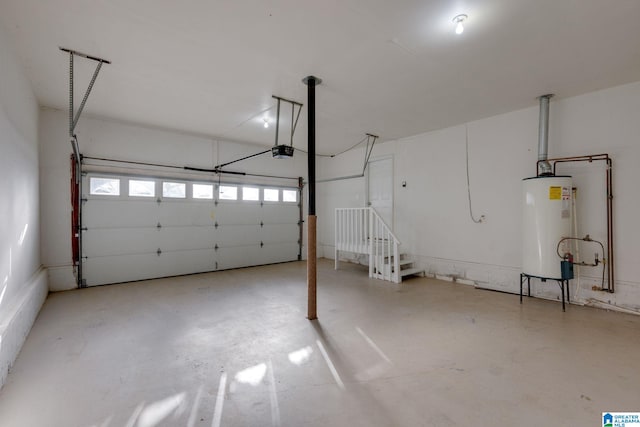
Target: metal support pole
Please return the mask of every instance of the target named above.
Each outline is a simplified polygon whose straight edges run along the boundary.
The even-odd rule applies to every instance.
[[[308,312],[307,319],[312,320],[317,319],[317,270],[316,247],[316,206],[315,187],[316,183],[315,172],[316,151],[315,142],[315,87],[323,81],[315,76],[308,76],[302,80],[308,87],[308,174],[309,196],[308,223],[307,269],[308,297]]]

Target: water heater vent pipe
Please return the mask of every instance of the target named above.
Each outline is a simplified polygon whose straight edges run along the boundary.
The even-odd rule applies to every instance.
[[[546,176],[553,175],[552,169],[550,164],[547,160],[548,156],[548,144],[549,122],[549,107],[550,99],[554,94],[547,94],[539,97],[540,110],[539,111],[539,133],[538,156],[538,176]]]

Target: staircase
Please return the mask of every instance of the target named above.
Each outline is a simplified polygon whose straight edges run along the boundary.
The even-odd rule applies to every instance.
[[[424,270],[414,266],[414,261],[405,254],[401,253],[399,249],[401,243],[373,208],[367,207],[365,208],[337,208],[335,214],[335,269],[338,269],[340,252],[346,252],[368,256],[369,272],[369,277],[401,284],[403,277],[414,275],[424,275]]]

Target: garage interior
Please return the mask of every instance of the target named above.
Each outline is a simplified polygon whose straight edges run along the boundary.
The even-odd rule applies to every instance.
[[[640,5],[635,1],[432,1],[366,2],[164,2],[3,0],[0,4],[0,163],[5,177],[0,183],[0,426],[338,426],[599,425],[607,413],[640,412],[639,374],[640,328],[640,229],[637,225],[640,146]]]

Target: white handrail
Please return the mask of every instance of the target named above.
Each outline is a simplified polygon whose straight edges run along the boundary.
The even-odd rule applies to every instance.
[[[335,212],[335,268],[338,269],[339,257],[339,251],[343,251],[369,255],[369,276],[398,283],[401,281],[400,270],[399,247],[400,241],[393,233],[390,228],[373,208],[366,207],[364,208],[337,208]]]

